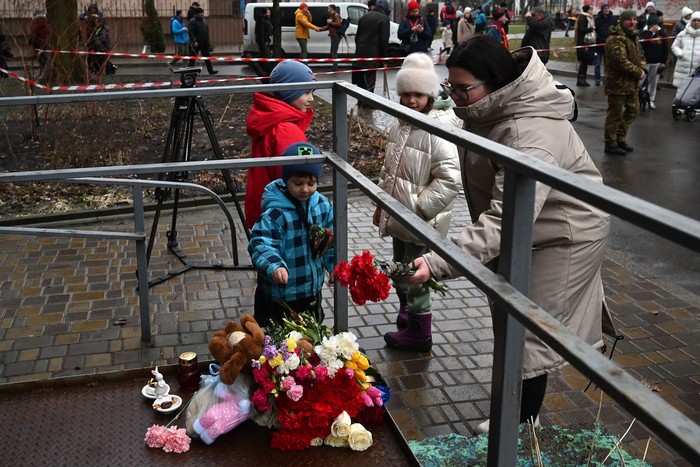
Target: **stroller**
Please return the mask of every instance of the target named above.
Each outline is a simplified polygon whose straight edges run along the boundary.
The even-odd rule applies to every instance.
[[[685,112],[686,118],[690,123],[695,120],[697,110],[700,109],[700,66],[694,70],[693,75],[683,80],[677,91],[672,107],[672,115],[675,120],[680,120],[683,112]]]

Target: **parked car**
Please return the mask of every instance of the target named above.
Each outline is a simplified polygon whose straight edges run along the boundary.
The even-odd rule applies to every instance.
[[[355,53],[355,36],[359,18],[369,11],[366,4],[358,3],[333,3],[338,7],[341,18],[348,18],[350,23],[346,32],[346,38],[341,40],[338,52],[339,56],[352,57]],[[281,27],[282,47],[285,57],[295,57],[299,55],[300,49],[295,37],[295,21],[294,14],[301,2],[294,3],[281,3],[280,8],[282,15]],[[255,38],[255,19],[258,14],[264,15],[266,8],[272,10],[274,3],[248,3],[245,8],[244,17],[244,23],[243,50],[244,56],[257,56],[259,51]],[[308,57],[330,57],[330,40],[327,32],[311,32],[308,42]],[[325,26],[328,15],[327,8],[332,3],[308,2],[307,4],[312,17],[312,23],[320,27]],[[397,36],[398,24],[392,21],[390,33],[390,56],[400,56],[399,47],[400,41]]]

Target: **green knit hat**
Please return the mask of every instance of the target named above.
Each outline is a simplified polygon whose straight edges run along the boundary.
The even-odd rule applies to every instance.
[[[636,11],[634,10],[629,9],[624,11],[619,15],[619,19],[618,24],[620,24],[626,20],[635,17],[637,17]]]

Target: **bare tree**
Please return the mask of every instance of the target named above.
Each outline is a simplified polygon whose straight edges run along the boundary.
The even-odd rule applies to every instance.
[[[77,16],[77,0],[46,0],[47,17],[51,32],[51,38],[50,45],[53,50],[77,50],[79,41],[80,33]],[[45,78],[47,83],[62,84],[81,82],[85,77],[85,62],[81,55],[73,54],[53,54],[48,63]]]

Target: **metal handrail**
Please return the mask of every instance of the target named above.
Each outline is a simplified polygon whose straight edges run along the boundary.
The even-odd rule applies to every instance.
[[[489,465],[513,465],[517,446],[517,408],[519,404],[519,383],[522,377],[522,336],[526,327],[568,360],[572,365],[606,391],[618,402],[691,462],[700,464],[700,427],[587,344],[531,301],[521,292],[528,281],[531,242],[521,240],[531,238],[532,222],[527,213],[533,212],[535,182],[541,182],[697,252],[700,248],[700,222],[584,178],[525,154],[415,112],[344,82],[317,82],[315,88],[333,88],[334,154],[308,157],[308,161],[326,160],[334,169],[334,197],[337,260],[347,259],[347,182],[351,181],[370,198],[416,235],[485,293],[496,305],[496,310],[508,333],[508,338],[499,337],[500,330],[495,329],[494,370],[492,397],[492,429],[489,436]],[[347,96],[351,96],[375,108],[488,158],[506,170],[501,263],[507,262],[504,275],[495,274],[440,235],[347,163]],[[133,99],[291,89],[305,89],[308,85],[257,85],[214,88],[105,93],[62,96],[36,96],[0,99],[0,106],[66,102],[85,100]],[[117,175],[117,170],[126,170],[120,174],[158,173],[179,170],[216,170],[257,165],[281,165],[292,162],[290,157],[269,159],[246,159],[90,169],[71,169],[74,178],[83,170],[90,170],[91,175]],[[0,182],[37,180],[48,181],[62,180],[71,172],[44,171],[0,175]],[[336,328],[347,329],[347,291],[337,286],[334,291]]]

